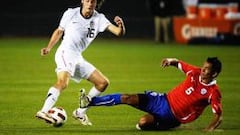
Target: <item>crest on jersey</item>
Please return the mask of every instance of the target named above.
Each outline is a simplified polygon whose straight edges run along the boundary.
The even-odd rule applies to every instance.
[[[207,93],[207,90],[204,88],[201,89],[201,94],[204,95]]]
[[[94,22],[95,21],[90,21],[90,28],[94,28],[94,24],[95,26]]]

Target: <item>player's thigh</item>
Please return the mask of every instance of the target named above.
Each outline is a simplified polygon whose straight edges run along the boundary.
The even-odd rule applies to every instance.
[[[90,76],[88,79],[88,81],[89,81],[94,84],[95,88],[102,92],[106,89],[109,84],[109,80],[98,70],[95,70]]]
[[[94,84],[97,89],[103,92],[105,90],[109,83],[109,81],[105,75],[104,75],[94,66],[92,64],[85,60],[81,61],[79,70],[80,72],[81,78],[87,79],[89,81]]]
[[[109,84],[109,82],[108,78],[97,69],[95,69],[91,74],[87,80],[97,85],[106,84],[104,85]]]

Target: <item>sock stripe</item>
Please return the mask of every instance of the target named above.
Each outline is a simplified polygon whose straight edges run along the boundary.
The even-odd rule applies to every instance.
[[[100,102],[95,104],[96,105],[105,105],[109,104],[114,105],[115,104],[114,99],[109,100],[111,101]]]

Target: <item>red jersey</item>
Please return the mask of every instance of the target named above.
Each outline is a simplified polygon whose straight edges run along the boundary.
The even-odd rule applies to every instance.
[[[200,79],[201,68],[193,66],[183,62],[184,61],[179,61],[178,65],[178,69],[182,70],[186,75],[186,78],[183,82],[173,89],[168,93],[167,94],[167,98],[174,115],[181,123],[187,123],[192,121],[198,118],[202,113],[205,108],[209,105],[211,105],[213,113],[221,114],[222,112],[221,98],[221,94],[215,80],[214,80],[208,84],[203,84],[205,83],[200,82],[201,77]]]

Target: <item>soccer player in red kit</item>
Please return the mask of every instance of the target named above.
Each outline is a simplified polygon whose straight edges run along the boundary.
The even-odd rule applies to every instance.
[[[213,58],[209,58],[204,64],[202,68],[199,68],[188,64],[181,61],[176,62],[178,68],[186,74],[186,78],[183,82],[173,89],[167,94],[167,98],[173,112],[176,118],[182,123],[187,123],[192,121],[199,117],[202,113],[204,109],[207,105],[211,104],[213,112],[214,112],[217,117],[219,117],[222,112],[221,101],[221,94],[217,85],[216,84],[216,80],[213,80],[213,78],[217,77],[219,71],[221,70],[215,71],[213,69],[213,64],[211,64],[211,61],[217,61],[217,60]],[[163,62],[163,67],[168,66],[169,62]]]
[[[200,116],[205,108],[209,105],[211,105],[213,114],[213,118],[209,125],[203,131],[212,131],[218,127],[222,120],[222,115],[221,94],[219,88],[216,83],[216,78],[221,71],[222,64],[217,57],[209,57],[203,64],[202,68],[195,66],[191,65],[175,58],[167,58],[162,60],[162,66],[165,67],[172,66],[176,67],[180,70],[186,75],[186,79],[184,81],[167,93],[159,93],[152,91],[145,91],[145,93],[131,94],[114,94],[97,97],[93,98],[90,102],[89,106],[110,106],[120,104],[127,104],[139,109],[148,113],[141,117],[136,127],[142,130],[165,130],[177,127],[181,124],[192,122]]]

